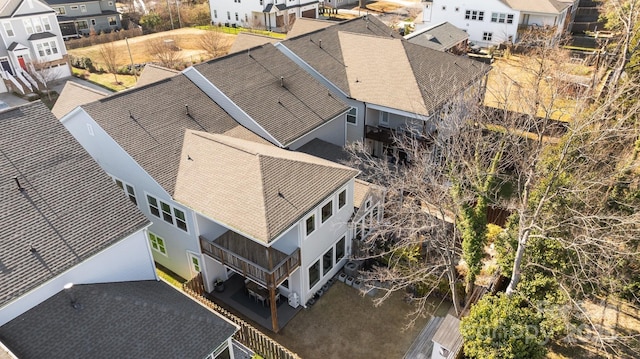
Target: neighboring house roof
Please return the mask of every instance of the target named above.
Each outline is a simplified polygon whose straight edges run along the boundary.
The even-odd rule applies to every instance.
[[[146,64],[143,69],[139,76],[135,85],[135,87],[140,87],[172,77],[177,75],[181,72],[175,70],[152,64]]]
[[[247,32],[240,32],[236,37],[228,53],[234,53],[246,50],[269,43],[275,43],[279,41],[278,39],[268,36],[254,34]]]
[[[427,47],[439,51],[445,51],[468,39],[469,35],[464,31],[460,29],[448,22],[445,22],[440,24],[422,29],[405,36],[405,39],[411,43]]]
[[[44,0],[47,4],[52,5],[69,5],[78,3],[97,2],[100,0]]]
[[[359,179],[356,179],[354,183],[354,208],[360,208],[364,207],[364,203],[375,186],[370,183]]]
[[[57,100],[56,101],[54,106],[51,111],[59,119],[78,106],[86,104],[91,102],[96,101],[109,95],[108,93],[96,90],[76,83],[72,81],[67,81]]]
[[[501,0],[508,6],[515,10],[526,12],[542,13],[551,14],[558,14],[562,12],[566,8],[571,5],[571,3],[555,0],[537,0],[533,1],[529,0]]]
[[[0,212],[0,307],[30,291],[117,242],[148,225],[148,220],[127,198],[92,158],[40,101],[0,112],[0,201],[4,209]],[[24,190],[20,191],[14,179],[15,175]]]
[[[449,354],[448,358],[456,358],[459,350],[460,350],[463,343],[463,339],[460,330],[460,320],[452,315],[448,314],[441,323],[438,329],[434,335],[432,341],[439,344],[446,349],[449,350]]]
[[[287,34],[287,39],[293,38],[302,35],[328,27],[336,24],[336,22],[327,20],[315,19],[301,17],[296,19],[291,29]]]
[[[242,234],[250,236],[256,240],[267,243],[275,239],[328,196],[359,173],[354,169],[302,153],[286,150],[275,146],[237,139],[226,136],[188,130],[185,135],[174,199]]]
[[[2,0],[0,3],[0,18],[5,17],[9,17],[14,14],[14,13],[18,8],[20,5],[24,0]]]
[[[347,111],[349,107],[330,93],[327,89],[304,70],[284,55],[270,43],[253,49],[249,52],[236,53],[193,66],[196,70],[206,78],[280,143],[286,147],[299,138]]]
[[[398,39],[389,28],[373,16],[347,21],[282,43],[350,97],[360,101],[422,115],[429,115],[453,95],[459,93],[488,72],[490,67],[476,61],[433,50]]]
[[[56,35],[52,33],[48,32],[42,32],[40,33],[35,33],[28,37],[29,42],[30,41],[43,39],[47,38],[56,37]]]
[[[344,148],[317,138],[313,139],[296,150],[305,153],[328,160],[334,162],[342,164],[347,164],[351,157],[350,155]]]
[[[26,48],[27,47],[17,42],[13,42],[8,46],[7,50],[10,51],[12,51],[16,49],[17,47],[22,46],[24,48]]]
[[[238,123],[188,79],[182,74],[149,85],[125,91],[86,105],[82,107],[136,162],[170,194],[173,193],[177,174],[179,161],[185,129],[201,130],[213,133],[222,133],[237,127]]]
[[[237,327],[162,281],[139,281],[100,284],[76,285],[67,293],[63,290],[0,328],[0,336],[7,347],[17,356],[23,358],[87,358],[94,357],[117,358],[205,358],[235,333]],[[70,293],[82,308],[76,309],[70,303]]]

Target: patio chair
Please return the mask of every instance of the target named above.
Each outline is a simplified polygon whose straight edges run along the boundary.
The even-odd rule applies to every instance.
[[[263,306],[266,306],[266,298],[259,294],[255,293],[254,293],[256,297],[256,300],[261,302]]]

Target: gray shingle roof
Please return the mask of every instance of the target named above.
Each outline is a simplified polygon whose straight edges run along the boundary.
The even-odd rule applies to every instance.
[[[186,358],[203,359],[236,332],[236,327],[163,282],[153,281],[141,281],[101,284],[77,285],[70,290],[82,309],[74,309],[70,304],[70,297],[62,291],[0,328],[0,337],[5,345],[20,358]]]
[[[349,109],[347,105],[329,94],[329,90],[284,55],[271,44],[266,44],[246,51],[232,54],[193,67],[217,87],[238,106],[280,142],[286,146],[297,139],[329,121]],[[281,76],[285,84],[281,87]]]
[[[43,39],[47,38],[56,37],[56,35],[52,33],[48,32],[42,32],[40,33],[35,33],[28,37],[29,42],[30,41]]]
[[[342,22],[335,25],[283,41],[283,44],[346,93],[350,94],[348,82],[340,42],[338,36],[338,32],[342,31],[360,34],[380,36],[398,39],[399,35],[375,17],[373,16],[366,16]]]
[[[238,123],[232,118],[187,78],[182,74],[162,81],[114,95],[90,104],[82,106],[97,123],[126,151],[169,193],[173,193],[185,131],[189,129],[214,133],[223,133],[236,127]],[[188,107],[191,117],[187,115],[185,105]]]
[[[0,306],[8,303],[118,241],[149,224],[147,220],[64,127],[40,101],[0,112],[0,202],[2,206],[0,213]],[[19,191],[13,176],[17,176],[24,191]],[[32,254],[30,244],[36,250]]]
[[[447,22],[445,22],[440,24],[417,31],[406,36],[405,37],[409,42],[440,51],[446,51],[469,38],[468,34],[462,30]]]
[[[108,93],[96,90],[71,81],[67,81],[54,105],[51,112],[59,119],[77,107],[84,104],[95,101],[108,95]]]

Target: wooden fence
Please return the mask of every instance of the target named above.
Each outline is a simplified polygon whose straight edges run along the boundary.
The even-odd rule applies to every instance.
[[[300,357],[261,332],[243,320],[208,299],[204,296],[205,292],[202,276],[202,274],[198,274],[197,276],[183,284],[183,290],[194,299],[238,325],[240,328],[234,336],[234,339],[253,350],[262,357],[268,359],[300,359]]]

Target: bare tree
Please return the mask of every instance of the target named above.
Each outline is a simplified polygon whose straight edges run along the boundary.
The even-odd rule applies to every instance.
[[[100,44],[98,48],[100,56],[106,67],[107,71],[113,74],[115,83],[119,84],[117,77],[117,73],[119,61],[119,53],[113,42]]]
[[[32,59],[29,65],[29,73],[35,80],[39,82],[41,87],[41,91],[47,94],[48,101],[52,101],[51,92],[51,86],[52,82],[60,77],[58,68],[52,68],[50,62],[45,61],[38,59]]]
[[[163,66],[169,68],[174,68],[180,63],[182,58],[180,52],[180,50],[175,43],[174,39],[162,38],[157,38],[151,40],[147,42],[148,52]]]
[[[230,41],[228,37],[222,32],[213,30],[215,31],[209,31],[199,36],[198,44],[199,48],[206,52],[210,58],[215,58],[223,55],[227,53],[230,45]]]

